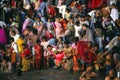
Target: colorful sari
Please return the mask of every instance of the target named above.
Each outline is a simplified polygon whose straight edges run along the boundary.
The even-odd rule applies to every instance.
[[[40,69],[40,68],[42,65],[42,61],[43,55],[41,47],[39,44],[36,44],[34,47],[35,54],[34,58],[35,62],[35,67],[36,69]]]
[[[26,71],[30,69],[30,60],[28,58],[30,55],[31,54],[30,49],[26,48],[27,49],[24,49],[22,53],[20,55],[22,59],[22,71]]]
[[[79,69],[79,65],[77,59],[76,52],[76,48],[77,46],[74,42],[72,45],[73,50],[74,48],[73,60],[73,71],[78,71]]]

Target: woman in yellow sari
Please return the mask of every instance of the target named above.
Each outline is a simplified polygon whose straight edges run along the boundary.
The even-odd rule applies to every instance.
[[[23,44],[24,49],[23,50],[21,54],[20,54],[22,62],[22,71],[26,71],[30,69],[30,58],[31,54],[30,49],[26,46],[28,45]]]

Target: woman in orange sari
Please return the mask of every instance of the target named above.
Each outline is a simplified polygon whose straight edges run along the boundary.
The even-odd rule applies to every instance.
[[[78,61],[76,56],[76,52],[77,42],[79,41],[79,37],[78,39],[76,36],[75,41],[72,45],[73,51],[74,49],[73,60],[73,71],[78,71],[79,70],[79,66]]]

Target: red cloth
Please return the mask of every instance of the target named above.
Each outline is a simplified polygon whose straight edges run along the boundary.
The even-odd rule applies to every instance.
[[[60,22],[62,25],[64,29],[65,30],[66,30],[67,24],[65,20],[64,19],[61,21]]]
[[[34,46],[35,56],[35,60],[40,60],[42,57],[41,46],[38,44]]]
[[[56,12],[53,6],[48,6],[47,13],[53,17],[56,15]]]
[[[46,30],[46,34],[45,34],[48,40],[54,37],[55,36],[51,33],[47,31]]]
[[[25,58],[25,57],[30,55],[31,53],[30,49],[28,48],[27,48],[19,55],[23,58]]]
[[[43,57],[42,54],[42,47],[38,44],[37,43],[34,47],[35,54],[34,59],[35,57],[35,63],[36,69],[39,69],[41,65],[42,57]]]
[[[103,0],[92,0],[92,9],[93,9],[97,8],[101,6],[102,2],[101,1]]]
[[[83,41],[79,41],[77,45],[77,59],[79,59],[83,60],[88,63],[92,63],[96,58],[96,57],[92,50],[87,46],[88,44],[88,42]]]
[[[77,52],[76,56],[77,54],[77,59],[80,59],[85,60],[85,56],[86,58],[85,53],[87,49],[87,43],[89,42],[83,41],[79,41],[77,44],[77,50],[76,54]]]
[[[16,6],[16,1],[14,0],[12,0],[12,4],[11,2],[12,6],[13,7],[15,8]]]

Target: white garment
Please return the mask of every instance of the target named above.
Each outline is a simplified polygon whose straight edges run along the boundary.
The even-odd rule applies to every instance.
[[[112,3],[116,4],[116,0],[110,0],[110,5],[114,4]]]
[[[49,42],[41,42],[42,47],[43,45],[44,51],[44,56],[45,56],[49,55],[47,53],[47,47],[49,44]]]
[[[16,34],[15,36],[11,36],[13,37],[15,42],[17,41],[20,36],[21,35]]]
[[[115,8],[114,7],[111,11],[111,14],[110,15],[114,22],[115,21],[119,18],[119,13],[117,9]]]
[[[75,37],[80,37],[79,32],[82,28],[82,27],[75,25],[74,24],[75,33]]]
[[[24,9],[29,10],[31,6],[30,5],[30,0],[23,0],[23,5]]]
[[[85,24],[89,26],[89,22],[87,21],[82,22],[84,21],[80,21],[80,28],[82,28],[82,25]]]
[[[59,10],[59,13],[61,13],[63,18],[65,18],[65,17],[66,5],[60,5],[62,6],[58,6]]]
[[[110,51],[115,45],[116,47],[119,41],[118,40],[118,36],[117,36],[113,38],[108,44],[105,48],[109,50]]]
[[[11,45],[12,49],[13,47],[13,52],[18,53],[18,46],[14,41]]]
[[[6,23],[4,21],[0,21],[0,25],[1,27],[5,26],[6,28]]]

